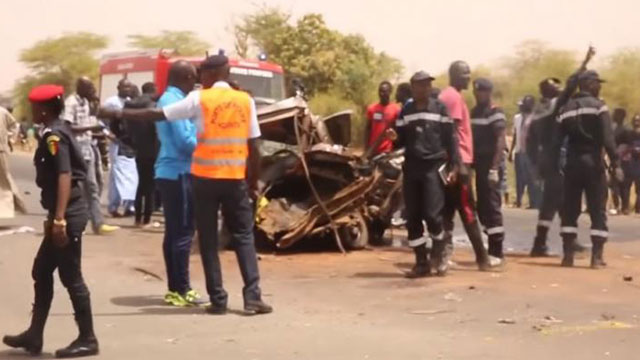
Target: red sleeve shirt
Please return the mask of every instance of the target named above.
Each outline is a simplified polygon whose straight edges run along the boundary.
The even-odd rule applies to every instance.
[[[367,109],[367,120],[370,124],[370,134],[367,145],[371,146],[380,135],[383,134],[386,129],[393,126],[400,113],[400,108],[399,104],[391,103],[385,106],[378,103],[370,105]],[[391,151],[393,147],[393,143],[388,139],[383,140],[374,153],[377,154]]]

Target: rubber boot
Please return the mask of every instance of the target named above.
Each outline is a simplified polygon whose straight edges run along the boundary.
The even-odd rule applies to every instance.
[[[62,349],[57,350],[55,354],[56,358],[73,358],[97,355],[99,352],[99,345],[94,333],[90,299],[87,291],[86,294],[76,295],[70,295],[75,313],[75,317],[79,330],[79,335],[77,339],[73,341],[70,345]]]
[[[433,240],[432,250],[430,252],[434,270],[438,276],[445,276],[449,269],[450,260],[453,253],[453,245],[452,236],[450,232],[445,232],[445,233],[441,240]]]
[[[42,354],[43,340],[43,334],[44,328],[48,315],[48,309],[38,309],[34,306],[31,324],[29,329],[18,335],[13,336],[9,335],[3,337],[3,343],[8,346],[14,348],[22,348],[30,354],[34,356]]]
[[[51,301],[51,297],[46,294],[42,297],[37,297],[43,290],[38,288],[37,282],[35,286],[36,297],[35,304],[34,303],[31,323],[29,329],[18,335],[13,336],[9,335],[3,337],[3,343],[8,346],[14,348],[22,348],[32,355],[41,355],[43,344],[43,335],[46,322],[48,317]]]
[[[592,242],[593,246],[592,250],[591,265],[590,265],[592,269],[601,269],[606,267],[607,265],[603,258],[603,254],[604,246],[606,239],[601,237],[592,237]]]
[[[549,257],[550,255],[549,250],[547,244],[547,237],[549,228],[542,226],[538,226],[536,230],[536,236],[534,240],[534,244],[530,254],[531,257]]]
[[[489,255],[500,259],[504,259],[503,244],[504,237],[503,234],[497,234],[489,237],[488,242],[488,253]]]
[[[482,238],[482,233],[479,226],[477,222],[472,223],[474,224],[466,225],[465,229],[475,254],[476,260],[479,270],[484,271],[490,271],[491,265],[487,250],[484,245]]]
[[[420,278],[427,277],[431,275],[431,266],[429,260],[426,246],[423,245],[413,248],[416,259],[416,263],[410,272],[406,273],[405,277],[409,279],[415,279]]]
[[[561,264],[562,267],[574,267],[574,259],[575,245],[576,239],[574,235],[570,237],[563,237],[563,258]]]

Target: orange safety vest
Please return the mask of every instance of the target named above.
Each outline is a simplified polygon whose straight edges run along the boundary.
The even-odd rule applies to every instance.
[[[191,171],[194,176],[213,179],[227,179],[240,180],[246,178],[246,164],[248,156],[248,141],[250,133],[250,117],[251,109],[250,98],[247,93],[227,88],[212,88],[200,91],[200,98],[202,113],[202,127],[198,137],[198,142],[193,157]]]

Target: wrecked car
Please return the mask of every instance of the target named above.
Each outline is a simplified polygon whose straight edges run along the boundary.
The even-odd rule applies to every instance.
[[[326,238],[332,235],[341,251],[363,249],[369,243],[381,243],[385,230],[389,227],[391,217],[401,190],[401,167],[403,159],[401,151],[371,158],[356,153],[348,146],[351,140],[351,111],[345,111],[323,118],[312,115],[303,97],[297,96],[257,110],[262,133],[261,144],[262,166],[261,181],[263,190],[256,209],[256,230],[259,237],[277,249],[287,249],[304,239]]]

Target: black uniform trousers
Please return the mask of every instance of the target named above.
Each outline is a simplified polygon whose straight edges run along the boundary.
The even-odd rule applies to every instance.
[[[62,283],[68,291],[77,320],[80,327],[80,333],[86,335],[94,335],[91,320],[90,294],[83,278],[81,268],[81,252],[82,234],[88,222],[87,211],[71,214],[66,214],[68,245],[62,248],[54,245],[51,239],[45,236],[38,251],[33,265],[32,274],[34,282],[35,297],[31,330],[42,334],[54,294],[54,284],[53,273],[57,269]],[[49,213],[49,222],[53,219],[54,215]]]
[[[443,240],[443,225],[442,210],[444,206],[444,185],[437,170],[442,162],[433,161],[418,164],[412,163],[405,163],[405,167],[403,177],[403,190],[407,219],[408,241],[410,247],[415,248],[428,244],[428,237],[424,237],[424,231],[423,220],[427,225],[427,229],[432,240],[437,241]]]
[[[491,184],[488,179],[489,172],[493,164],[493,155],[488,156],[484,156],[477,154],[475,161],[476,178],[477,205],[478,217],[487,234],[491,240],[500,241],[504,240],[505,234],[505,230],[503,225],[502,202],[500,187],[500,182],[495,184]],[[501,179],[504,174],[499,174]]]
[[[582,195],[585,194],[591,222],[591,238],[593,242],[604,242],[608,237],[608,233],[605,198],[608,190],[604,164],[599,154],[582,154],[568,159],[565,169],[564,184],[564,201],[561,212],[562,224],[561,234],[564,240],[575,240],[577,236],[577,222],[582,209]]]
[[[228,296],[223,287],[221,268],[218,253],[218,213],[221,207],[224,219],[232,238],[232,245],[235,251],[244,283],[243,294],[245,301],[261,300],[261,292],[259,286],[259,273],[254,238],[254,212],[248,194],[248,187],[245,180],[227,180],[211,179],[194,176],[193,181],[194,201],[196,217],[196,224],[207,289],[212,304],[221,307],[226,307]]]
[[[550,171],[543,176],[543,196],[541,206],[538,215],[538,222],[536,232],[536,241],[542,245],[546,244],[549,229],[556,214],[560,209],[563,203],[564,193],[564,179],[562,174],[558,171]]]
[[[144,224],[150,223],[151,217],[154,210],[155,196],[154,170],[155,158],[141,158],[137,157],[136,162],[139,179],[135,201],[135,221],[138,223],[142,222]]]

